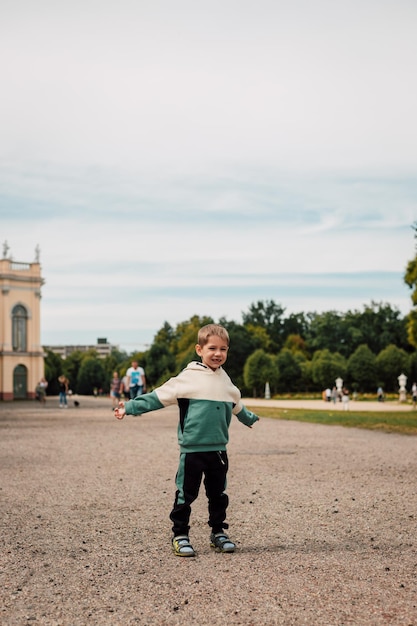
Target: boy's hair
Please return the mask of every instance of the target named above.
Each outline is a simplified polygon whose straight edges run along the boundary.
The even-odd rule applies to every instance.
[[[202,347],[207,343],[210,336],[214,335],[219,337],[225,341],[229,346],[229,334],[225,328],[217,324],[209,324],[199,329],[198,335],[198,344]]]

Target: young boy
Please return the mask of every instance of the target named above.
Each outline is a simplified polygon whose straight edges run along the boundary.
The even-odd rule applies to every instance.
[[[196,351],[202,362],[193,361],[179,374],[151,392],[124,403],[120,402],[114,414],[121,420],[126,414],[137,415],[178,403],[179,409],[178,440],[180,448],[180,457],[176,480],[176,495],[170,518],[173,524],[172,548],[176,556],[192,557],[196,555],[189,539],[191,505],[197,497],[203,476],[208,503],[209,520],[207,524],[211,527],[210,546],[219,552],[234,552],[236,546],[227,535],[226,511],[229,500],[225,492],[228,463],[226,448],[232,413],[244,424],[250,427],[260,418],[243,406],[239,389],[235,387],[222,367],[226,360],[229,347],[229,337],[226,329],[219,325],[210,324],[199,329]]]

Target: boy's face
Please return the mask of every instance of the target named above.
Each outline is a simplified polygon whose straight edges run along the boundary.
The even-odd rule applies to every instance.
[[[229,347],[226,341],[216,335],[210,335],[207,342],[203,347],[198,344],[196,346],[196,352],[201,357],[203,364],[212,369],[215,370],[224,364],[227,358],[228,349]]]

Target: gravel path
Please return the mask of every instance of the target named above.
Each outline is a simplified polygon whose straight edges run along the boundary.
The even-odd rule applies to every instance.
[[[231,429],[229,485],[229,533],[239,546],[236,554],[217,554],[210,550],[205,496],[203,492],[193,507],[191,539],[199,555],[194,559],[182,559],[171,554],[169,513],[173,501],[178,454],[176,439],[176,410],[171,408],[119,422],[112,416],[109,399],[81,398],[80,407],[58,410],[56,400],[49,397],[45,409],[34,403],[0,403],[0,470],[1,542],[0,565],[0,623],[8,626],[30,624],[74,626],[87,624],[112,625],[230,625],[417,626],[417,558],[416,549],[417,441],[415,437],[267,419],[262,420],[251,430],[234,421]]]

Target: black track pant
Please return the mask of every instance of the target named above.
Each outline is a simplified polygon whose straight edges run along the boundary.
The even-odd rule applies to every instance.
[[[211,451],[209,452],[181,453],[179,465],[176,477],[176,484],[177,488],[174,505],[169,518],[174,523],[172,528],[174,535],[188,534],[190,528],[189,523],[191,511],[191,505],[197,498],[203,476],[205,489],[208,500],[209,525],[214,533],[220,532],[229,526],[225,523],[227,507],[229,500],[225,492],[228,467],[228,458],[226,451]]]

